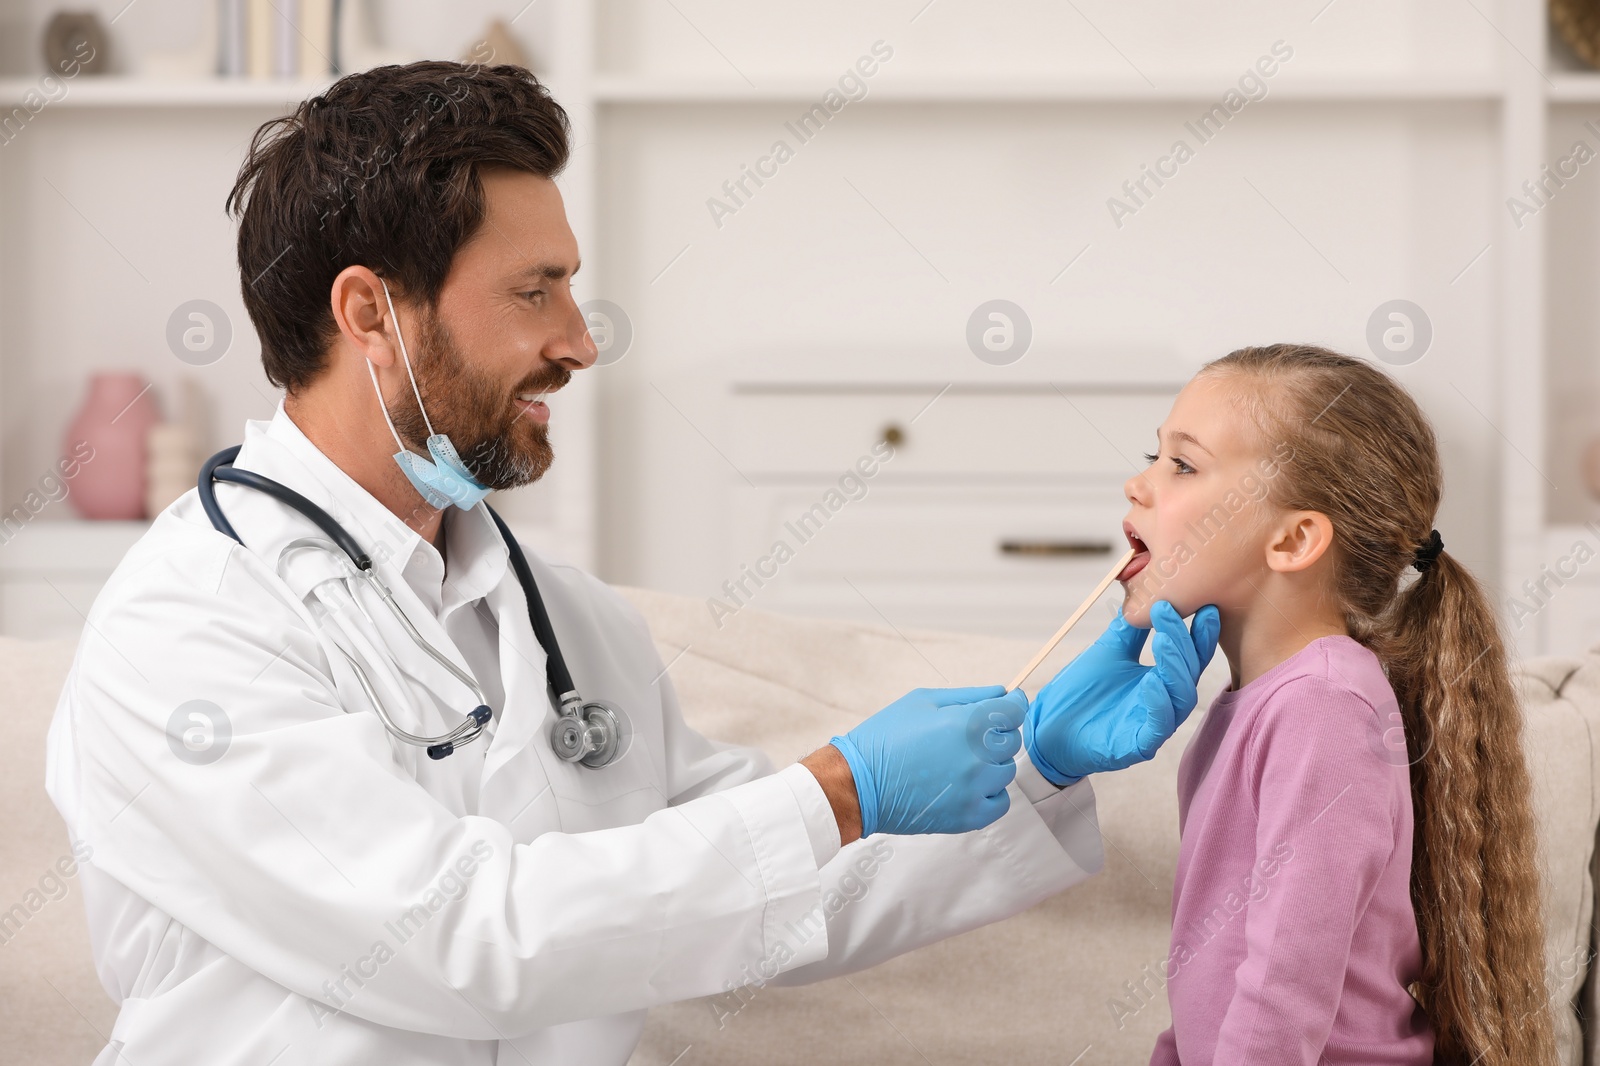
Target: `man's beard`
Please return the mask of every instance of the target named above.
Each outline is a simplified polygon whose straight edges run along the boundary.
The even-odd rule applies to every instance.
[[[412,365],[419,391],[435,432],[448,436],[469,472],[482,486],[501,491],[535,482],[547,472],[554,459],[547,426],[524,416],[515,394],[544,394],[560,388],[570,380],[571,371],[554,363],[526,379],[510,392],[478,372],[463,358],[445,326],[430,312],[421,316],[413,349],[417,353]],[[390,407],[390,415],[402,439],[425,455],[428,427],[409,388]]]

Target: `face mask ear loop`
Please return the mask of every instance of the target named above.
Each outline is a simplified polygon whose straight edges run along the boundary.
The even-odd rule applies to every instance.
[[[418,406],[422,414],[430,437],[435,435],[433,428],[421,400],[419,391],[409,359],[390,294],[385,281],[380,276],[380,283],[383,287],[391,316],[394,323],[397,337],[402,351],[402,355]]]
[[[367,364],[370,377],[374,386],[375,393],[379,401],[380,409],[400,451],[404,452],[409,450],[399,437],[391,419],[375,373],[375,368],[369,360]]]

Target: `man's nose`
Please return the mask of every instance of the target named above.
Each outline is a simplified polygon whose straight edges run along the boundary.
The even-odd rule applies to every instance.
[[[545,355],[549,361],[559,363],[569,370],[586,369],[594,365],[598,358],[598,350],[589,332],[588,323],[569,291],[565,297],[567,306],[562,328],[547,346]]]

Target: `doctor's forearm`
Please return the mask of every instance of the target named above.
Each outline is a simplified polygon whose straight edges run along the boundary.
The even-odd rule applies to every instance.
[[[822,747],[800,761],[816,778],[824,792],[838,824],[841,846],[848,845],[861,837],[861,821],[859,803],[853,776],[848,763],[839,750],[830,744]]]

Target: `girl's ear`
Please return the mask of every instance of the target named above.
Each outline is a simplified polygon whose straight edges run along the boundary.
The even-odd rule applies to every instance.
[[[1304,570],[1315,564],[1332,547],[1333,533],[1331,521],[1323,513],[1311,511],[1290,512],[1274,527],[1267,544],[1267,565],[1273,570],[1286,573]]]

